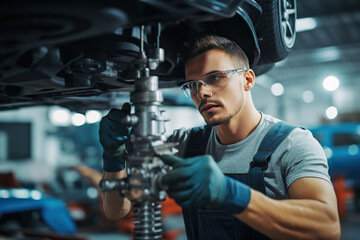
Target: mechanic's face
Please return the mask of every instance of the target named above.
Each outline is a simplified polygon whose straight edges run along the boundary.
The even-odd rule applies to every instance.
[[[246,93],[252,86],[253,82],[249,83],[246,79],[247,72],[239,72],[234,74],[228,79],[223,80],[228,82],[221,88],[215,88],[208,85],[206,88],[201,82],[198,86],[197,94],[192,94],[191,96],[193,101],[206,122],[207,124],[215,126],[227,122],[235,116],[240,114],[244,106],[246,98],[245,97]],[[185,68],[186,79],[187,81],[200,79],[207,74],[214,71],[223,71],[235,69],[244,66],[235,66],[231,56],[219,49],[212,49],[197,56],[187,61]],[[252,74],[254,73],[250,70]]]

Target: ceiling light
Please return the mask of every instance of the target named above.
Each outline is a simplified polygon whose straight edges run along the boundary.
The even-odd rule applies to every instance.
[[[326,115],[328,119],[333,119],[337,117],[338,113],[338,111],[336,107],[332,106],[330,108],[329,106],[326,110]]]
[[[316,18],[312,18],[310,17],[308,18],[301,18],[296,20],[296,32],[300,32],[307,31],[315,29],[318,25],[318,20]]]
[[[86,120],[84,115],[79,113],[76,113],[72,115],[72,122],[74,126],[80,126],[84,124],[85,124]]]
[[[71,112],[67,109],[62,108],[58,107],[54,107],[50,109],[49,114],[49,118],[51,123],[56,126],[69,126],[71,122],[70,119]]]
[[[339,86],[339,82],[338,78],[337,78],[334,76],[329,76],[324,79],[323,84],[324,88],[328,91],[332,91],[336,90]]]
[[[296,32],[301,32],[308,31],[312,30],[318,26],[318,20],[316,18],[312,18],[310,17],[308,18],[302,18],[296,19]]]
[[[86,119],[86,123],[90,124],[100,121],[102,116],[100,112],[101,111],[92,110],[88,110],[85,115]]]
[[[284,94],[284,86],[280,83],[273,83],[275,84],[271,85],[271,90],[272,94],[274,94],[276,96],[280,96]]]
[[[278,96],[282,95],[284,92],[284,88],[282,84],[280,83],[274,83],[271,87],[271,91],[273,95]]]
[[[305,91],[304,91],[302,96],[304,101],[304,102],[309,103],[313,102],[314,98],[314,95],[312,91],[308,90],[307,90]]]
[[[311,54],[312,59],[316,62],[326,62],[339,60],[341,56],[341,52],[338,47],[337,47],[331,46],[333,47],[328,47],[316,49],[315,48]]]

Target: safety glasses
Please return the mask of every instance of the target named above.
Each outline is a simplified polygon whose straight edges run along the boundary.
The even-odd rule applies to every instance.
[[[180,87],[181,89],[184,93],[186,97],[190,97],[195,94],[196,94],[199,88],[199,83],[203,84],[204,87],[208,87],[211,89],[218,88],[222,88],[226,86],[227,81],[224,81],[231,78],[233,74],[234,74],[241,71],[246,71],[249,69],[245,68],[238,68],[240,69],[236,69],[224,71],[218,71],[212,72],[206,75],[205,75],[198,80],[194,80],[188,81],[181,85]]]

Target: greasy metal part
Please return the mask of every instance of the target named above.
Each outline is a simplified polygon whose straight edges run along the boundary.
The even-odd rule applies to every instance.
[[[115,179],[111,181],[102,180],[99,184],[99,187],[103,192],[108,191],[112,191],[120,189],[126,189],[128,188],[127,184],[128,186],[127,182],[122,179]]]
[[[133,232],[134,239],[144,240],[157,239],[162,239],[162,228],[161,205],[156,203],[152,202],[145,201],[134,206],[133,217],[134,215],[134,224],[135,228]]]
[[[124,117],[120,122],[132,128],[130,136],[130,148],[126,157],[127,178],[123,179],[109,180],[104,180],[99,184],[101,191],[118,191],[121,195],[126,197],[131,200],[136,207],[133,211],[134,215],[134,240],[162,239],[161,206],[155,202],[164,201],[166,197],[165,186],[161,185],[161,180],[164,174],[169,170],[169,166],[165,165],[158,156],[164,154],[174,154],[176,144],[170,143],[166,143],[165,128],[165,122],[168,121],[163,110],[160,109],[163,98],[162,94],[158,89],[158,76],[150,76],[150,69],[155,70],[164,59],[164,50],[158,47],[145,53],[143,44],[144,38],[144,27],[141,27],[140,40],[141,38],[140,52],[139,56],[131,64],[133,71],[132,75],[135,76],[134,83],[134,90],[130,96],[130,100],[135,109],[134,113]]]

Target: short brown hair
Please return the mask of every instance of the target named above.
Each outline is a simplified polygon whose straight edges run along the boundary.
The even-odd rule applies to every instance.
[[[248,58],[243,50],[239,46],[239,45],[232,41],[226,38],[214,35],[209,35],[195,40],[188,49],[187,55],[185,60],[187,61],[192,58],[207,51],[214,49],[218,49],[222,50],[228,54],[232,57],[235,63],[239,65],[244,64],[246,68],[250,68],[249,66],[249,62]]]

